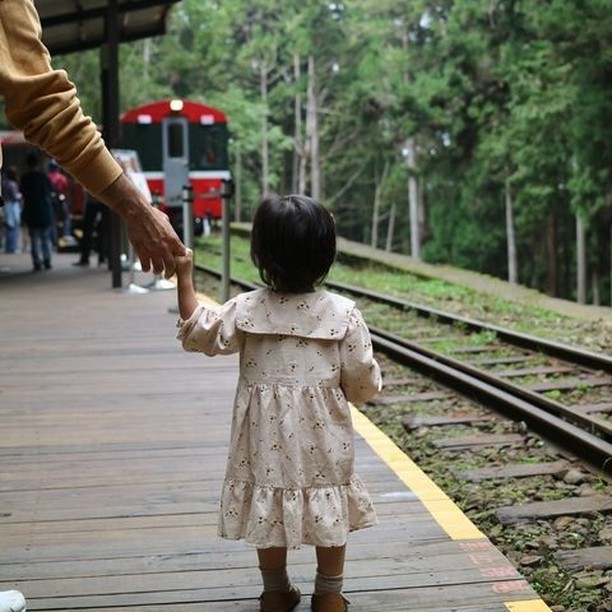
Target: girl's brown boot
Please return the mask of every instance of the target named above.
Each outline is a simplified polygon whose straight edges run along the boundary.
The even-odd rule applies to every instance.
[[[261,612],[289,612],[297,606],[300,600],[301,594],[298,588],[292,585],[290,590],[286,592],[278,591],[264,591],[260,597],[260,608]]]
[[[311,608],[313,612],[347,612],[348,610],[349,601],[340,594],[332,593],[325,593],[321,594],[313,594],[311,604]]]

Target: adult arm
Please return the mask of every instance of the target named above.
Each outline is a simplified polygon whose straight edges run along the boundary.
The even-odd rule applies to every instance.
[[[125,219],[129,236],[145,270],[152,268],[157,274],[165,269],[166,276],[171,276],[175,269],[174,256],[184,253],[184,248],[165,216],[151,206],[126,176],[107,148],[91,118],[84,115],[74,86],[69,80],[65,71],[52,69],[48,49],[42,44],[40,21],[32,0],[0,0],[0,95],[4,97],[7,117],[15,127],[22,130],[26,139],[47,152],[93,195]]]

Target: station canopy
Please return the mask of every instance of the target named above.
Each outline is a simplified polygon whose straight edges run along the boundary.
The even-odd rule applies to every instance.
[[[43,41],[53,55],[70,53],[100,47],[107,41],[106,24],[106,17],[110,4],[109,0],[37,0],[35,4],[41,19],[43,30]],[[170,7],[180,0],[115,0],[119,16],[119,43],[164,34],[166,25],[166,20]]]

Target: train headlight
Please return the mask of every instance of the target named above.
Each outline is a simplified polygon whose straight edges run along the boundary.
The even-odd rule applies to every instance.
[[[170,109],[171,111],[176,113],[182,111],[184,106],[183,100],[179,99],[172,99],[170,102]]]

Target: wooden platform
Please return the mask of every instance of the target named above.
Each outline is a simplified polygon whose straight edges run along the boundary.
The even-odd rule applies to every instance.
[[[238,362],[236,358],[210,358],[184,353],[175,339],[174,291],[154,291],[144,294],[112,289],[108,271],[73,268],[74,255],[55,255],[53,271],[33,275],[27,255],[0,255],[0,590],[21,589],[28,601],[28,611],[152,612],[257,611],[260,584],[255,555],[244,543],[223,541],[216,536],[217,505],[224,469],[231,407]],[[353,612],[404,611],[536,612],[548,609],[511,565],[388,438],[356,411],[358,470],[372,493],[381,524],[350,536],[344,588]],[[305,595],[297,612],[309,610],[315,564],[312,548],[290,552],[291,574]],[[140,286],[151,282],[154,277],[139,273],[133,280]]]

